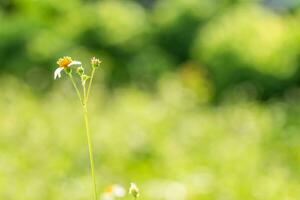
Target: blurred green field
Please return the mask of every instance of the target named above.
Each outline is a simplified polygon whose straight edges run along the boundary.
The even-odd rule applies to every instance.
[[[131,181],[136,181],[141,190],[141,199],[181,200],[185,199],[206,200],[222,199],[265,200],[296,200],[300,198],[300,145],[299,124],[300,114],[299,97],[291,99],[261,103],[246,97],[237,99],[234,95],[219,106],[214,106],[198,101],[197,94],[173,74],[169,74],[159,81],[156,92],[151,93],[142,91],[134,87],[124,88],[111,93],[98,84],[93,90],[92,99],[90,107],[91,127],[95,144],[96,170],[100,190],[113,183],[117,183],[128,186]],[[46,95],[38,96],[24,83],[12,77],[2,77],[0,103],[0,131],[1,135],[0,146],[0,199],[61,200],[69,199],[78,200],[89,199],[91,192],[87,149],[81,109],[69,82],[65,81],[56,82],[54,89]]]
[[[58,57],[70,56],[75,60],[81,60],[86,68],[92,56],[98,57],[104,62],[97,74],[91,95],[89,110],[91,129],[94,141],[98,189],[101,194],[110,184],[121,184],[128,189],[130,182],[136,182],[141,191],[140,200],[300,200],[300,0],[294,0],[39,0],[0,0],[0,200],[90,200],[92,196],[88,151],[81,107],[70,82],[64,77],[54,82],[53,75]],[[128,196],[123,200],[133,199]]]

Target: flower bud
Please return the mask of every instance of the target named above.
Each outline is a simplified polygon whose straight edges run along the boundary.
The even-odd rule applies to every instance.
[[[84,69],[81,65],[80,67],[77,67],[76,71],[79,76],[82,76],[84,73]]]
[[[101,62],[98,58],[93,57],[91,60],[92,67],[94,68],[98,68],[100,66]]]
[[[130,186],[129,190],[129,194],[131,194],[134,198],[138,198],[140,194],[139,191],[139,190],[135,183],[131,183]]]

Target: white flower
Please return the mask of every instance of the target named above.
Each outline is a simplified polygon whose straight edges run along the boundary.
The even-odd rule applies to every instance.
[[[54,79],[62,77],[61,76],[61,71],[65,69],[66,68],[71,67],[73,65],[81,65],[81,62],[79,61],[73,61],[71,57],[65,56],[63,58],[59,58],[59,61],[58,59],[57,64],[60,66],[55,70],[54,75]]]
[[[121,186],[117,184],[113,185],[112,185],[109,187],[107,189],[103,194],[102,192],[101,199],[104,200],[114,200],[115,197],[124,197],[126,193],[125,189]]]

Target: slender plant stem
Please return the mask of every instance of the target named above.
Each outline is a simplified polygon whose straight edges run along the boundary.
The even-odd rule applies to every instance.
[[[83,81],[84,80],[81,80],[82,82],[83,93],[83,97],[84,101],[83,105],[87,105],[87,97],[86,86],[84,82]]]
[[[97,200],[97,190],[96,179],[94,169],[94,161],[93,148],[93,144],[92,144],[90,132],[89,127],[88,112],[86,104],[84,104],[83,107],[84,116],[86,131],[88,146],[89,151],[90,165],[91,174],[93,181],[94,196],[94,200]]]
[[[93,146],[91,136],[89,128],[88,112],[87,105],[87,96],[86,85],[84,82],[84,80],[82,80],[83,94],[83,105],[84,119],[85,123],[86,131],[88,146],[90,162],[90,166],[91,174],[93,181],[94,199],[95,200],[97,200],[97,188],[95,172],[94,167],[94,163]]]
[[[83,90],[83,99],[77,86],[71,73],[70,72],[69,76],[72,83],[74,87],[82,106],[83,110],[85,125],[87,138],[89,154],[90,164],[90,169],[92,178],[94,195],[94,200],[97,200],[97,188],[95,172],[94,168],[94,163],[93,146],[90,132],[89,127],[88,111],[87,106],[87,94],[85,86],[85,84],[82,84]],[[94,69],[93,71],[92,78],[94,74]],[[89,89],[91,84],[90,82]]]
[[[87,91],[86,98],[86,103],[88,100],[90,91],[92,83],[96,68],[93,68],[92,71],[91,75],[91,79],[90,79]]]
[[[77,86],[71,73],[68,74],[75,89],[79,99],[83,107],[84,103],[81,96],[80,92]]]

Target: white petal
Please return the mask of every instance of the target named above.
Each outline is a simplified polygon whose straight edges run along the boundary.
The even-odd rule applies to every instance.
[[[103,193],[101,195],[101,200],[113,200],[114,198],[112,194],[107,192]]]
[[[126,191],[125,190],[122,186],[118,185],[114,185],[113,188],[113,194],[117,197],[121,197],[125,196]]]
[[[67,66],[69,67],[73,65],[81,65],[81,62],[79,61],[73,61]]]
[[[54,79],[58,78],[56,77],[61,78],[61,70],[62,72],[63,68],[59,67],[55,70],[54,75]]]

